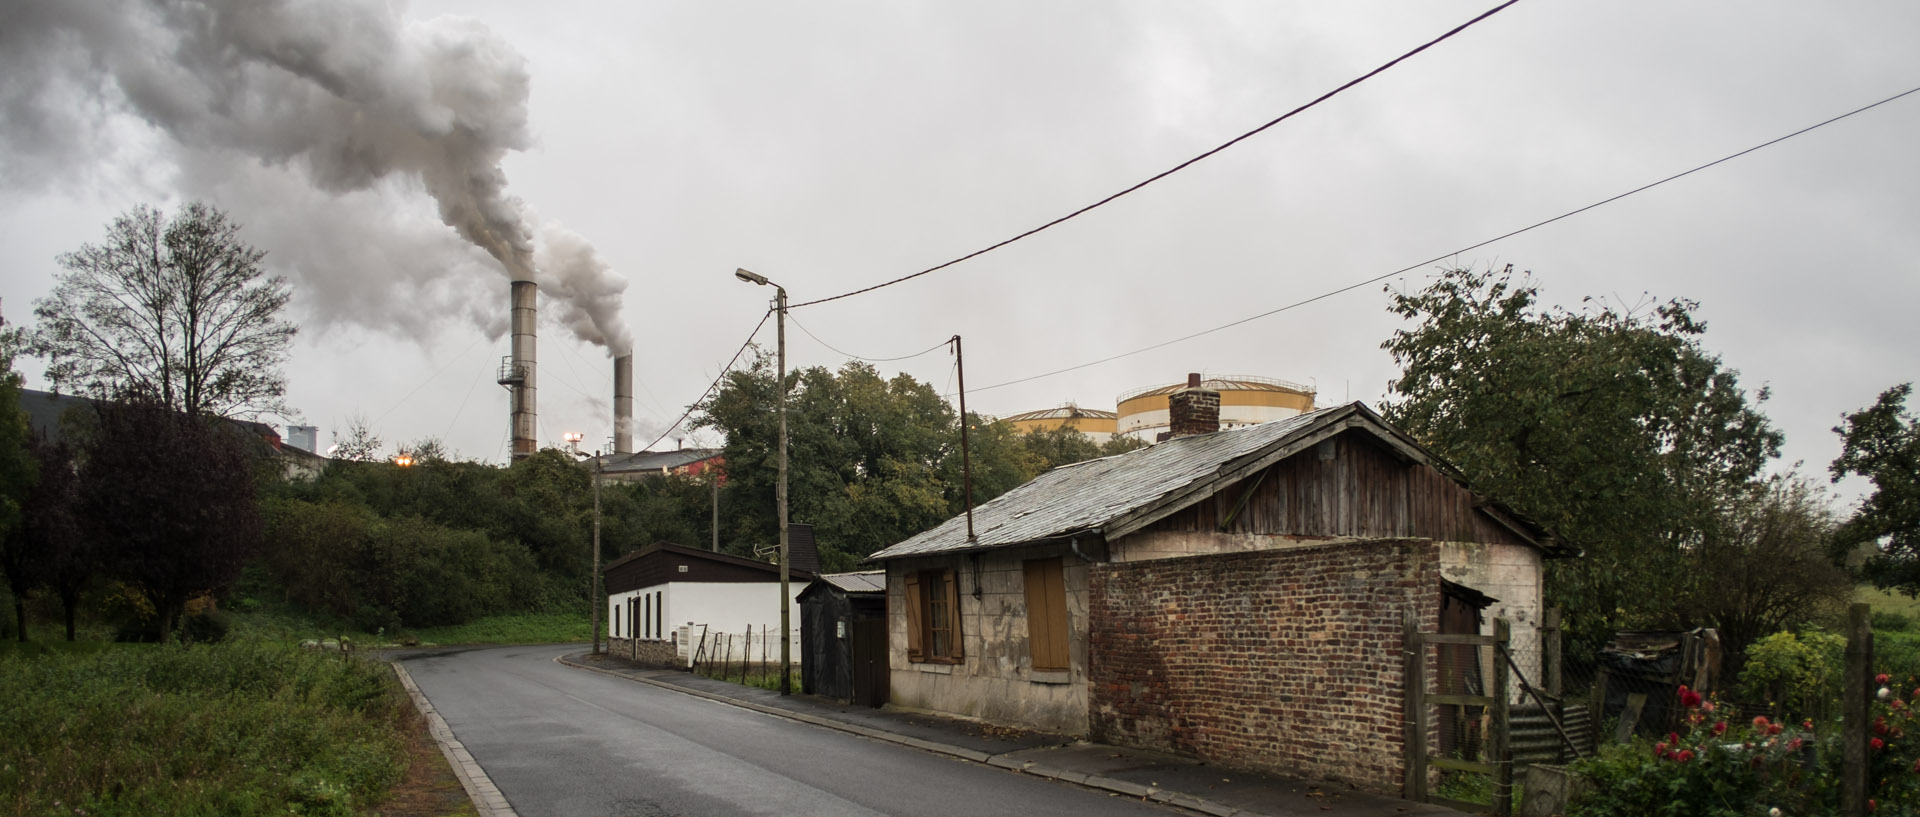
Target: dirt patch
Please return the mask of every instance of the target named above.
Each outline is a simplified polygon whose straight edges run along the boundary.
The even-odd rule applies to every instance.
[[[408,768],[402,780],[390,790],[385,800],[367,812],[368,817],[475,817],[477,812],[426,725],[426,719],[415,712],[408,712],[404,731],[407,746]]]

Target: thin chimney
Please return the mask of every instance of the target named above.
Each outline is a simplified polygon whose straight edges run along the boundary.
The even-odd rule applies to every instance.
[[[1197,373],[1189,373],[1187,386],[1169,394],[1169,439],[1211,433],[1219,431],[1220,395],[1218,391],[1203,387],[1201,375]]]

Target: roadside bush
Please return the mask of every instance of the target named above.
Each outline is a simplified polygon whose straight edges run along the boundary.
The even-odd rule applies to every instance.
[[[1872,628],[1876,630],[1899,631],[1907,631],[1912,625],[1912,621],[1907,615],[1893,611],[1872,612],[1870,622]]]
[[[98,815],[353,815],[362,812],[398,780],[406,759],[398,729],[406,700],[385,665],[257,643],[208,646],[119,647],[87,654],[55,654],[0,659],[0,735],[0,811],[22,814],[54,813]]]
[[[1747,648],[1747,661],[1740,678],[1740,692],[1750,702],[1767,702],[1788,718],[1822,718],[1835,711],[1840,692],[1840,669],[1846,641],[1842,636],[1810,628],[1803,633],[1779,632],[1759,640]]]
[[[1788,724],[1760,716],[1745,721],[1681,686],[1678,697],[1686,713],[1684,728],[1658,741],[1604,746],[1595,757],[1575,763],[1573,768],[1594,783],[1568,806],[1567,817],[1610,817],[1630,814],[1657,817],[1737,817],[1741,815],[1838,815],[1842,753],[1838,723],[1808,719]],[[1920,816],[1920,732],[1907,737],[1906,729],[1920,730],[1913,713],[1920,700],[1920,677],[1907,677],[1900,683],[1884,673],[1875,678],[1880,687],[1869,714],[1872,734],[1868,756],[1869,805],[1876,815]]]

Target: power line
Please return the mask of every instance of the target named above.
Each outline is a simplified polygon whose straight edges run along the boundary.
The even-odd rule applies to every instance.
[[[894,362],[919,357],[951,344],[949,340],[943,340],[922,351],[900,357],[880,358],[873,358],[860,356],[845,352],[827,343],[798,322],[789,312],[787,319],[804,333],[824,347],[838,354],[851,359],[874,363],[885,362]]]
[[[1373,284],[1571,217],[1702,171],[1919,92],[1920,87],[1916,87],[1682,172],[1512,231],[1451,251],[1417,263],[1268,311],[1130,351],[1053,371],[976,388],[975,393],[1062,374],[1147,352],[1207,335],[1287,311]]]
[[[769,317],[774,314],[774,309],[769,309],[762,317],[752,332],[699,398],[692,404],[660,435],[639,449],[645,452],[663,440],[687,420],[698,405],[708,399],[745,352],[752,344],[754,339]]]
[[[1109,196],[1031,229],[986,247],[929,268],[878,284],[837,295],[791,305],[790,310],[828,302],[858,295],[910,280],[969,260],[1042,232],[1112,202],[1223,151],[1327,100],[1381,73],[1507,8],[1520,0],[1508,0],[1464,23],[1370,71],[1288,112],[1230,140]]]

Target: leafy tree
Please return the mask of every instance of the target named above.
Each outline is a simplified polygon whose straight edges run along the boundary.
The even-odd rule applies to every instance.
[[[1390,292],[1391,311],[1417,324],[1382,343],[1402,369],[1381,409],[1389,420],[1456,465],[1479,490],[1516,508],[1586,552],[1585,557],[1550,564],[1547,595],[1568,609],[1569,632],[1591,645],[1619,627],[1677,625],[1686,588],[1687,553],[1715,526],[1722,499],[1746,484],[1777,451],[1782,437],[1748,400],[1736,375],[1699,344],[1706,327],[1691,316],[1696,304],[1678,299],[1658,304],[1650,312],[1591,306],[1580,311],[1540,307],[1536,286],[1503,271],[1449,270],[1420,292]]]
[[[1849,574],[1827,557],[1836,522],[1825,496],[1816,486],[1796,476],[1778,476],[1741,486],[1722,501],[1719,519],[1688,554],[1693,585],[1686,594],[1684,611],[1690,620],[1715,626],[1736,672],[1749,645],[1768,634],[1801,628],[1812,622],[1836,617],[1853,594],[1854,584]]]
[[[26,642],[25,596],[45,579],[41,561],[23,532],[22,522],[32,489],[38,477],[36,466],[29,452],[29,428],[26,416],[20,405],[20,376],[12,370],[12,361],[22,342],[21,331],[6,327],[4,319],[0,319],[0,562],[13,598],[18,640]]]
[[[253,471],[256,441],[225,421],[180,413],[157,396],[136,393],[98,405],[98,424],[84,450],[79,485],[81,514],[106,550],[103,558],[130,584],[138,588],[159,616],[161,639],[169,639],[187,601],[198,594],[221,591],[233,581],[259,541],[261,525],[256,505]]]
[[[1839,555],[1865,550],[1871,553],[1862,566],[1864,574],[1881,588],[1892,588],[1911,596],[1920,596],[1920,421],[1905,408],[1912,384],[1900,384],[1884,391],[1873,406],[1844,416],[1844,425],[1834,429],[1843,439],[1843,452],[1829,467],[1835,482],[1848,475],[1861,475],[1872,481],[1874,488],[1852,517],[1842,525],[1833,543]]]
[[[853,361],[836,372],[819,367],[788,373],[789,507],[792,521],[814,523],[824,566],[843,567],[872,552],[938,524],[965,510],[966,494],[958,417],[931,385],[903,374],[885,379],[870,365]],[[724,545],[737,554],[777,538],[777,391],[770,361],[762,354],[750,368],[729,373],[718,392],[699,407],[696,425],[722,431],[726,436],[727,485],[722,500]],[[974,503],[984,503],[1051,467],[1139,446],[1131,439],[1103,449],[1072,429],[1032,438],[1020,436],[1009,424],[969,416]]]
[[[50,360],[46,375],[58,387],[72,387],[101,398],[138,390],[185,414],[250,417],[265,413],[286,415],[284,363],[297,328],[280,316],[291,295],[283,278],[265,276],[261,263],[265,254],[239,240],[239,228],[219,210],[198,202],[188,204],[170,219],[154,207],[138,206],[109,225],[106,240],[58,257],[62,272],[51,295],[35,303],[34,352]]]
[[[39,471],[39,479],[30,494],[21,534],[29,551],[41,562],[41,578],[61,599],[66,640],[75,641],[76,619],[82,593],[100,567],[94,538],[86,535],[77,512],[79,500],[78,464],[71,445],[66,440],[54,441],[35,434],[28,444]]]
[[[356,462],[375,462],[383,459],[382,451],[385,444],[373,429],[364,415],[356,413],[349,416],[344,434],[337,430],[333,432],[333,443],[327,451],[327,456],[336,460]]]

